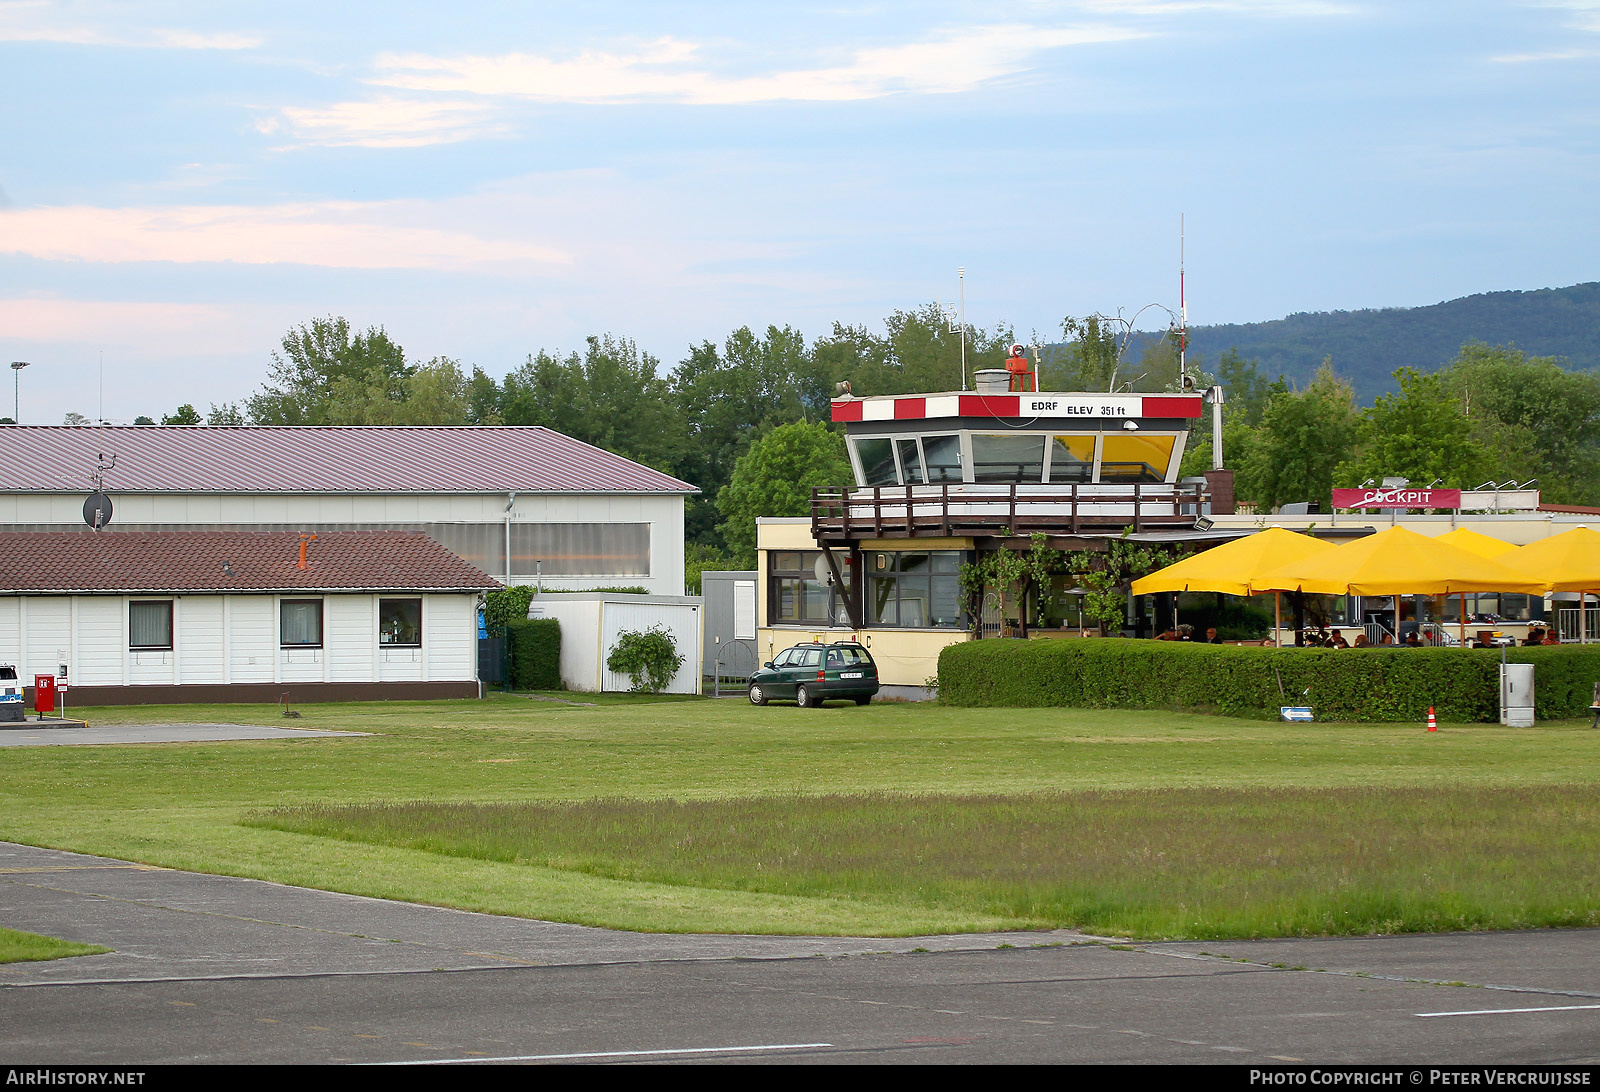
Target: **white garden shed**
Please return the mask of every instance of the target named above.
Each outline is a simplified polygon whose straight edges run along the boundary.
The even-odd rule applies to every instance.
[[[684,661],[665,692],[680,694],[702,693],[702,634],[703,610],[701,597],[592,592],[536,595],[529,607],[529,618],[555,618],[561,626],[561,672],[564,686],[571,691],[616,692],[632,689],[632,677],[612,672],[604,665],[622,632],[660,628],[670,635]]]

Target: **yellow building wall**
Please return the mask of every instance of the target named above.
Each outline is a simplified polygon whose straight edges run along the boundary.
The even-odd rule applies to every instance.
[[[878,667],[880,684],[898,686],[922,686],[937,673],[938,654],[945,646],[971,639],[966,630],[874,628],[771,626],[767,618],[768,550],[818,550],[808,519],[782,520],[758,520],[757,533],[758,561],[758,661],[764,664],[789,647],[803,643],[854,640],[869,648]],[[863,540],[860,545],[861,552],[912,552],[973,549],[971,538],[919,538],[905,539]]]
[[[1374,512],[1369,514],[1323,514],[1304,516],[1268,516],[1242,515],[1210,517],[1217,529],[1262,529],[1277,527],[1293,530],[1303,530],[1314,527],[1319,531],[1370,527],[1379,532],[1397,524],[1422,535],[1436,538],[1461,526],[1516,546],[1526,545],[1563,532],[1586,522],[1600,524],[1600,518],[1561,513],[1535,513],[1493,516],[1459,515],[1454,522],[1447,516],[1400,516],[1393,522],[1388,514]]]

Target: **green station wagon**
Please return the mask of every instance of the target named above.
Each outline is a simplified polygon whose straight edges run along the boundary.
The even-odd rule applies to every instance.
[[[865,706],[879,689],[876,665],[867,649],[855,642],[837,642],[828,644],[806,643],[789,648],[751,675],[749,698],[754,705],[765,705],[770,700],[793,699],[802,707],[815,707],[828,700],[845,699]]]

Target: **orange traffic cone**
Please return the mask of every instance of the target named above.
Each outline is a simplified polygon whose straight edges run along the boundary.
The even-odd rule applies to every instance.
[[[1437,732],[1437,724],[1434,707],[1430,706],[1427,715],[1427,730],[1433,732]]]

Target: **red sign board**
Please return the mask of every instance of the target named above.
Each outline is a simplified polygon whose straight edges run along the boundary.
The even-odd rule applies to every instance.
[[[1360,509],[1367,508],[1388,509],[1433,508],[1453,509],[1461,507],[1461,491],[1457,489],[1445,489],[1382,488],[1378,489],[1333,489],[1332,494],[1332,504],[1335,509]]]

